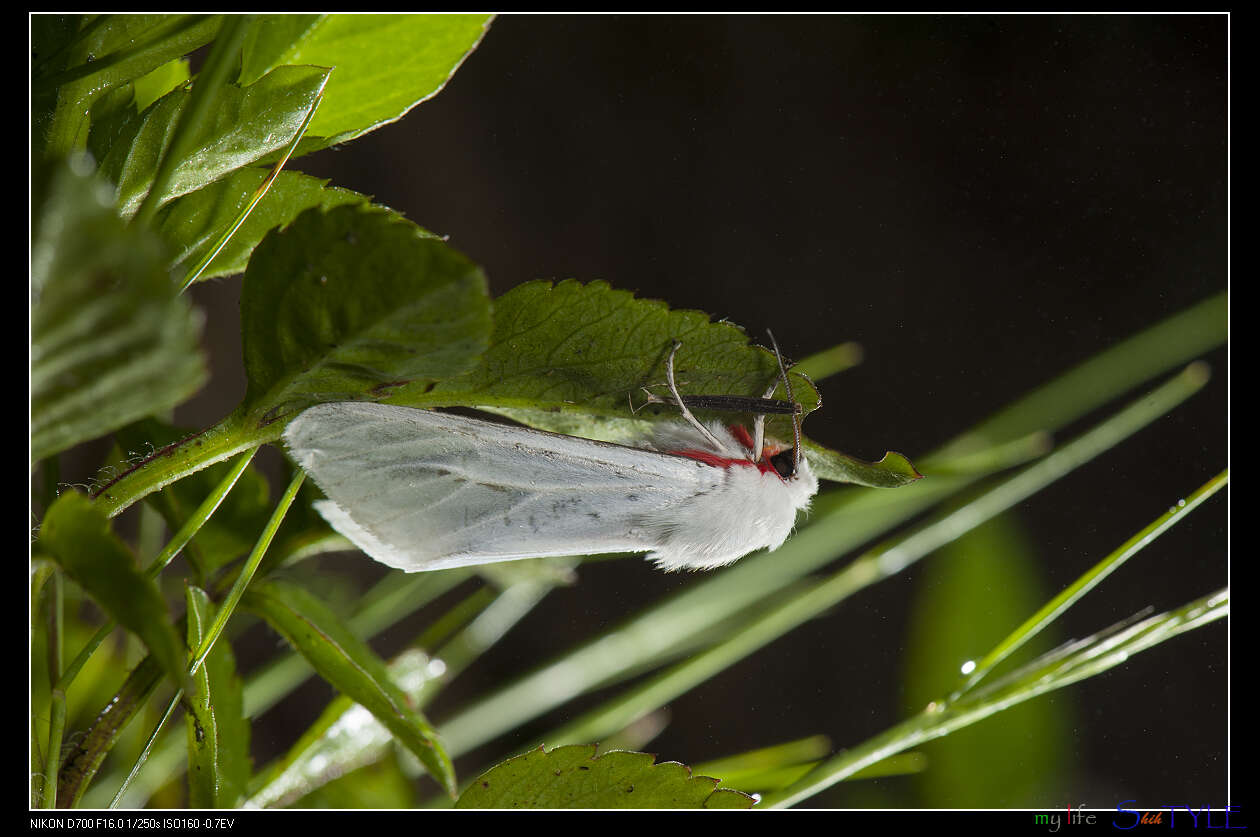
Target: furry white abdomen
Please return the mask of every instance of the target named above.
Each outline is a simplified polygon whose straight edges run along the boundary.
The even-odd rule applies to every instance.
[[[803,459],[794,478],[784,481],[777,474],[742,465],[734,465],[719,469],[725,477],[717,486],[665,508],[643,514],[639,520],[656,547],[646,557],[663,570],[695,569],[708,570],[726,565],[757,549],[777,549],[791,533],[798,511],[806,510],[817,489],[817,480]]]

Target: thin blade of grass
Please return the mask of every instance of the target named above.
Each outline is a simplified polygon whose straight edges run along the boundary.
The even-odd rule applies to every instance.
[[[853,775],[865,767],[882,761],[890,756],[981,720],[1014,705],[1105,671],[1128,660],[1135,654],[1151,648],[1180,634],[1203,626],[1228,615],[1228,591],[1222,590],[1191,602],[1180,608],[1149,618],[1118,634],[1103,632],[1105,638],[1096,644],[1087,642],[1066,659],[1055,655],[1048,665],[1036,662],[1023,671],[1018,681],[1005,683],[1005,688],[978,697],[974,694],[955,704],[931,704],[923,712],[826,762],[796,783],[782,791],[769,794],[763,799],[763,807],[772,808],[790,807]]]
[[[1153,541],[1228,483],[1228,469],[1216,476],[1129,539],[1044,606],[1000,643],[980,661],[951,698],[955,700],[971,689],[996,666],[1057,618],[1127,560]]]

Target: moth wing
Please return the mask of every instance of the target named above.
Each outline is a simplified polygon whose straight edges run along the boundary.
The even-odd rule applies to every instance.
[[[291,454],[329,498],[316,506],[330,524],[376,560],[406,571],[431,570],[531,557],[647,551],[656,547],[656,534],[641,522],[646,516],[715,486],[721,470],[681,457],[426,410],[363,402],[334,402],[309,408],[290,423],[284,435]]]

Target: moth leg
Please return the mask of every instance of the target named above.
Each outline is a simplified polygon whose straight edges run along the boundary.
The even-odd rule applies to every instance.
[[[686,406],[677,388],[674,372],[674,358],[681,345],[680,341],[675,340],[666,362],[667,383],[683,418],[687,421],[718,450],[726,451],[725,447],[703,424],[698,421]]]
[[[770,339],[779,368],[782,382],[784,387],[788,401],[794,401],[787,369],[776,341],[771,332],[767,328],[767,333]],[[802,433],[801,432],[801,422],[798,415],[794,415],[792,420],[794,435],[794,472],[800,465]]]

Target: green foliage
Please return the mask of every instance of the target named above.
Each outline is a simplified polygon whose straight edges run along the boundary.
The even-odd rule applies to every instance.
[[[36,166],[33,174],[31,279],[31,454],[33,462],[114,430],[145,415],[170,409],[198,390],[206,379],[205,365],[197,346],[202,319],[170,283],[160,242],[147,230],[125,226],[111,205],[108,188],[84,166]]]
[[[324,212],[312,211],[258,248],[245,275],[242,296],[243,351],[249,383],[245,404],[268,421],[291,416],[314,403],[380,396],[405,385],[426,387],[469,368],[484,347],[491,321],[484,277],[476,266],[421,229],[388,211],[347,206]]]
[[[188,697],[185,724],[187,735],[189,790],[190,807],[207,808],[235,807],[242,797],[250,772],[249,742],[250,729],[243,712],[241,681],[237,675],[234,658],[229,642],[217,642],[204,664],[192,677],[193,687]],[[190,585],[186,589],[188,647],[193,650],[201,645],[211,624],[214,607],[204,590]]]
[[[172,249],[173,271],[182,276],[209,254],[219,235],[244,211],[253,195],[262,187],[268,175],[262,168],[245,167],[190,194],[174,199],[159,214],[154,227]],[[244,273],[253,250],[268,231],[288,225],[303,211],[314,206],[327,209],[344,204],[367,204],[367,197],[349,190],[328,186],[327,181],[292,171],[282,171],[262,201],[254,209],[224,247],[217,254],[199,278],[207,279]]]
[[[72,491],[61,495],[48,511],[42,523],[40,543],[70,577],[86,590],[113,619],[142,638],[167,675],[179,684],[185,679],[182,646],[172,624],[170,612],[155,583],[140,571],[128,547],[111,531],[110,520],[85,495]]]
[[[411,709],[407,697],[392,680],[383,662],[343,624],[328,607],[301,588],[272,581],[258,581],[253,584],[246,595],[245,605],[260,614],[302,654],[318,674],[370,712],[416,755],[434,777],[453,794],[455,785],[453,767],[436,731],[421,714]]]
[[[291,66],[278,68],[247,87],[228,86],[218,92],[211,120],[201,126],[197,149],[177,164],[165,191],[153,198],[159,207],[180,196],[192,193],[228,174],[259,161],[284,148],[293,140],[309,112],[315,107],[329,76],[329,70],[318,67]],[[176,88],[144,111],[128,113],[114,124],[107,124],[93,130],[87,147],[100,162],[101,175],[117,187],[121,214],[129,218],[149,195],[158,168],[186,114],[195,91]]]
[[[492,18],[485,15],[273,15],[261,16],[245,44],[241,79],[248,84],[280,64],[306,64],[337,68],[327,91],[326,103],[315,117],[303,153],[344,142],[399,118],[414,106],[438,93],[468,54],[478,45]]]
[[[693,774],[686,766],[672,762],[657,764],[651,754],[622,751],[615,751],[596,756],[595,745],[571,745],[546,751],[542,748],[507,760],[478,777],[460,797],[455,807],[464,809],[579,808],[608,809],[633,808],[678,809],[683,808],[749,808],[756,802],[751,796],[730,790],[717,788],[718,780]]]
[[[358,194],[282,167],[290,158],[374,131],[440,91],[491,24],[487,15],[34,15],[32,25],[31,458],[55,484],[58,454],[112,432],[127,467],[91,497],[47,486],[31,581],[34,805],[127,804],[358,806],[449,805],[459,786],[452,760],[507,733],[537,735],[528,725],[578,697],[590,708],[542,738],[549,745],[500,762],[463,790],[458,807],[751,807],[755,799],[724,785],[773,793],[770,804],[796,803],[839,779],[923,770],[921,755],[887,756],[1094,673],[1228,612],[1227,592],[1107,634],[983,684],[965,683],[936,716],[916,716],[838,764],[821,736],[716,761],[711,779],[637,751],[596,752],[593,740],[631,739],[672,700],[858,592],[949,545],[967,571],[945,573],[915,632],[907,689],[917,702],[950,689],[944,666],[989,647],[994,666],[1076,599],[1056,599],[1003,643],[992,644],[1042,599],[1019,565],[976,558],[1015,550],[988,530],[964,535],[1167,413],[1204,383],[1197,366],[1053,452],[1047,435],[1225,340],[1223,296],[1100,355],[921,461],[924,475],[900,453],[871,464],[804,440],[814,470],[833,485],[794,538],[773,555],[750,556],[728,571],[692,578],[679,592],[596,637],[578,637],[522,679],[460,702],[436,725],[425,716],[431,700],[559,586],[573,583],[576,558],[384,580],[349,613],[335,580],[302,559],[346,544],[309,507],[318,494],[295,473],[278,501],[250,457],[308,405],[344,399],[485,410],[545,429],[618,442],[634,437],[674,410],[645,402],[665,384],[665,360],[677,340],[677,383],[688,394],[761,396],[778,378],[778,360],[737,326],[592,281],[528,282],[491,301],[479,265],[414,223]],[[180,430],[161,418],[205,383],[198,314],[179,290],[194,279],[239,275],[246,394],[238,409],[208,429]],[[283,757],[256,770],[250,759],[251,722],[312,673],[341,693]],[[175,535],[146,574],[110,519],[143,499]],[[236,669],[233,629],[254,617],[268,623],[293,649],[243,681]],[[123,655],[77,606],[89,598],[148,652],[123,677]],[[426,629],[387,665],[368,641],[423,608]],[[179,554],[186,558],[182,622],[152,576]],[[989,621],[972,619],[966,594],[988,583],[1010,592]],[[983,763],[998,745],[960,739],[956,755],[928,751],[941,765]],[[806,360],[810,375],[831,374],[857,361],[845,347]],[[794,370],[790,393],[806,417],[820,401],[817,386]],[[941,805],[961,799],[930,764],[922,778]],[[185,708],[183,731],[151,726],[161,705]],[[953,507],[965,490],[1017,463],[1024,468]],[[992,803],[1011,777],[990,772],[991,785],[969,802]],[[1051,737],[1063,722],[1034,703],[1035,727]],[[854,548],[887,539],[845,566],[818,573]],[[1077,599],[1110,570],[1102,568],[1073,588]],[[940,622],[967,623],[975,632],[940,633]],[[424,772],[446,793],[425,801]],[[790,439],[790,422],[776,417],[769,432]],[[927,522],[908,534],[893,529],[921,514]],[[187,54],[210,47],[195,76]],[[116,669],[102,694],[103,659]],[[469,584],[454,606],[442,595]]]

